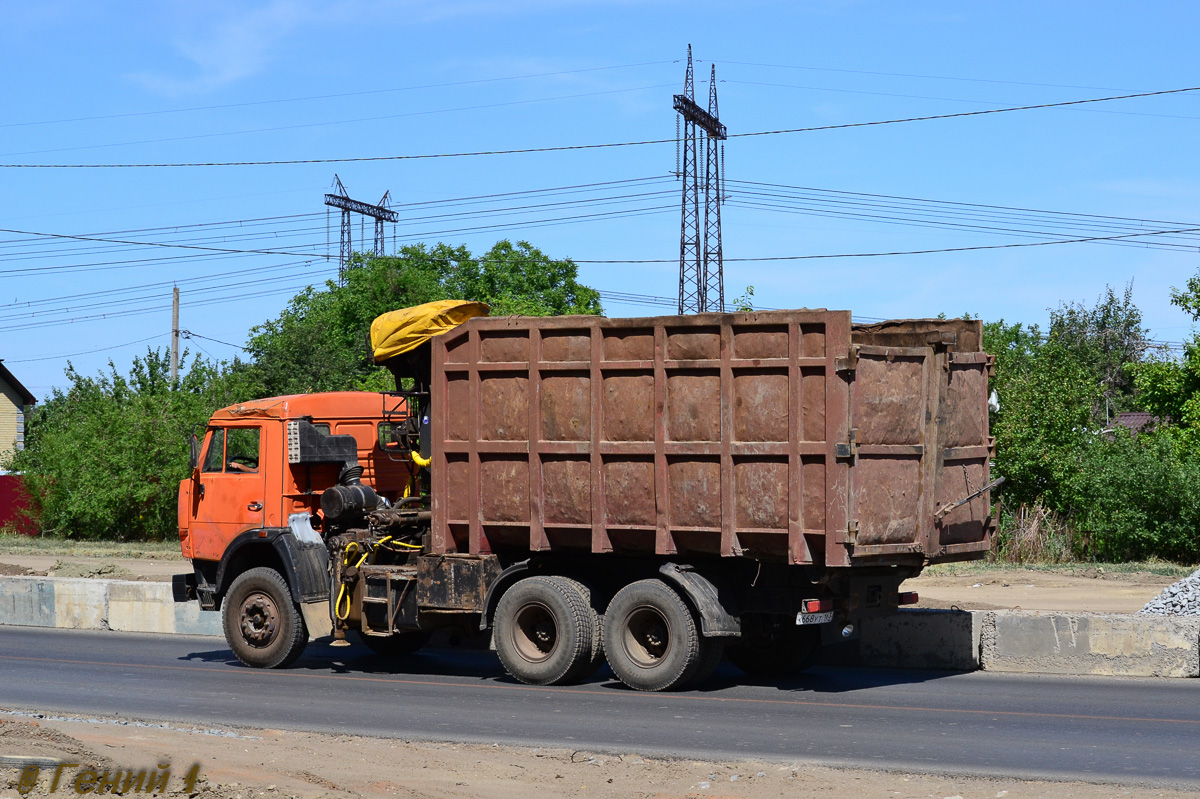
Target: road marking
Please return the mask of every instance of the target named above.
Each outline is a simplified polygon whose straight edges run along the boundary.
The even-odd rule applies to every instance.
[[[156,664],[140,664],[10,655],[0,655],[1,660],[173,671],[198,671],[224,675],[261,676],[273,679],[309,679],[477,689],[491,687],[499,690],[580,695],[614,698],[614,692],[574,688],[503,684],[499,683],[467,683],[431,680],[415,680],[351,675],[300,673],[295,671],[221,668]],[[728,703],[915,712],[935,714],[960,714],[978,716],[991,716],[1187,725],[1200,726],[1200,719],[1180,719],[1035,712],[1027,711],[993,710],[837,702],[704,696],[689,694],[643,694],[628,692],[621,695],[632,698],[642,696],[659,702],[668,696],[673,701],[692,701],[708,703]]]

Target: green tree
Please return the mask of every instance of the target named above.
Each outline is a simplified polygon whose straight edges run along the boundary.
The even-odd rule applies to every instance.
[[[1080,504],[1078,524],[1082,537],[1078,547],[1092,558],[1111,561],[1163,559],[1195,564],[1200,558],[1200,460],[1193,448],[1181,446],[1178,428],[1166,427],[1150,434],[1143,433],[1134,437],[1129,431],[1119,428],[1092,443],[1080,453],[1080,492],[1084,499]]]
[[[1150,345],[1140,310],[1132,301],[1132,281],[1119,297],[1110,285],[1092,307],[1079,303],[1065,303],[1050,311],[1050,337],[1069,350],[1082,365],[1093,373],[1102,389],[1102,398],[1095,411],[1096,418],[1107,422],[1117,413],[1134,408],[1134,382],[1130,366],[1141,362]]]
[[[367,341],[371,321],[387,311],[441,299],[464,299],[489,303],[493,315],[510,314],[536,316],[602,312],[598,292],[577,282],[577,266],[568,259],[552,259],[528,243],[501,241],[478,259],[464,247],[411,245],[391,257],[355,256],[346,272],[344,286],[328,282],[323,289],[310,288],[295,297],[280,316],[252,329],[248,349],[254,361],[248,370],[262,396],[359,388],[377,390],[388,386],[388,376],[372,366]]]
[[[1003,397],[1007,392],[1007,385],[1011,379],[1027,374],[1033,368],[1036,357],[1043,343],[1044,337],[1037,325],[1027,326],[1019,323],[1009,324],[1003,319],[983,324],[983,349],[995,357],[995,366],[992,387]]]
[[[1005,363],[998,355],[999,410],[993,414],[992,430],[997,440],[996,470],[1008,479],[1003,491],[1005,497],[1027,505],[1041,501],[1058,513],[1071,513],[1080,497],[1079,470],[1080,451],[1098,431],[1093,422],[1093,410],[1102,392],[1093,372],[1080,363],[1071,350],[1053,341],[1034,344],[1023,334],[1019,334],[1014,340],[1013,360],[1009,364],[1010,371],[999,379]]]
[[[22,472],[31,497],[34,513],[45,533],[80,538],[163,539],[174,531],[178,482],[186,477],[190,434],[203,426],[213,409],[246,399],[251,388],[239,380],[238,374],[196,357],[176,382],[171,383],[168,353],[149,349],[144,357],[135,358],[128,376],[119,374],[110,362],[108,372],[87,378],[69,365],[66,373],[70,386],[64,391],[56,389],[48,401],[31,412],[25,450],[16,453],[10,467]]]
[[[1137,391],[1141,407],[1158,417],[1164,426],[1177,428],[1172,435],[1180,447],[1195,451],[1200,442],[1200,337],[1194,332],[1184,344],[1183,356],[1177,359],[1165,352],[1131,368],[1130,372]],[[1194,321],[1200,321],[1200,271],[1183,289],[1173,288],[1171,294],[1172,303],[1190,315]]]

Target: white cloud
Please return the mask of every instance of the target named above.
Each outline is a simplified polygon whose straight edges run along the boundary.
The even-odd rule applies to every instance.
[[[145,72],[130,77],[152,91],[169,95],[203,94],[259,73],[269,64],[282,42],[300,26],[319,19],[323,14],[320,6],[298,0],[274,0],[257,8],[209,6],[207,18],[189,20],[188,24],[196,26],[194,31],[175,37],[175,48],[191,66],[180,74],[169,74],[161,72]]]
[[[578,7],[605,5],[620,6],[644,3],[650,0],[433,0],[273,0],[255,5],[232,0],[180,6],[181,12],[173,24],[187,31],[173,36],[174,47],[187,65],[172,72],[160,69],[132,74],[129,78],[155,92],[172,96],[204,94],[259,74],[271,65],[289,37],[309,28],[330,29],[374,25],[413,27],[452,19],[531,15]]]

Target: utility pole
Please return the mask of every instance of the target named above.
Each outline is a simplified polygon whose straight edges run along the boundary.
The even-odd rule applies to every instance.
[[[727,137],[726,127],[719,121],[714,64],[711,72],[708,110],[701,107],[695,102],[692,50],[689,44],[684,94],[674,95],[673,106],[683,120],[682,145],[683,167],[678,174],[682,180],[679,302],[679,314],[724,310],[723,273],[723,250],[721,240],[720,206],[722,199],[723,142]],[[699,157],[702,152],[705,159],[705,171],[702,183],[699,171]],[[701,187],[704,195],[704,211],[701,215]]]
[[[339,177],[335,174],[335,184],[338,194],[326,193],[325,198],[325,205],[341,209],[341,235],[339,261],[339,284],[344,284],[345,273],[352,255],[352,238],[351,213],[357,213],[364,217],[369,216],[375,220],[375,231],[373,249],[373,255],[380,256],[384,254],[384,222],[389,221],[394,223],[398,221],[398,214],[390,208],[390,191],[386,191],[379,204],[374,205],[351,199]],[[361,233],[360,241],[364,240]],[[365,219],[359,221],[365,223]]]
[[[180,331],[179,322],[180,291],[176,285],[173,289],[171,343],[171,380],[173,385],[178,379]]]

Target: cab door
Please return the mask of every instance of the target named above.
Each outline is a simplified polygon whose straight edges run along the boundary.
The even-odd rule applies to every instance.
[[[219,560],[229,542],[242,532],[263,527],[266,483],[262,459],[263,430],[259,425],[230,425],[212,426],[206,435],[197,483],[192,490],[192,504],[194,511],[191,533],[195,558]]]

